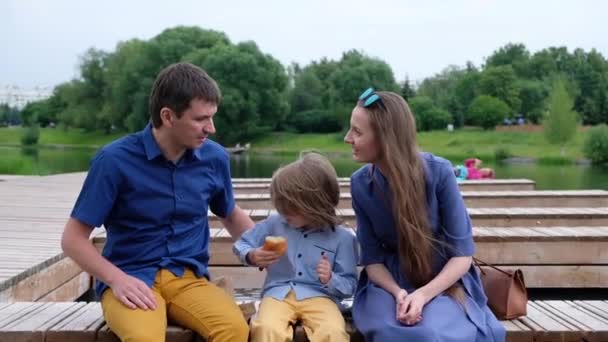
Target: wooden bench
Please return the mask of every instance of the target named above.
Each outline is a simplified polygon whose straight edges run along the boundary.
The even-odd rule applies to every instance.
[[[15,303],[0,303],[0,341],[13,342],[92,342],[96,341],[111,342],[118,342],[117,337],[110,331],[105,323],[99,302],[69,302],[44,303],[36,302],[17,302]],[[540,341],[608,341],[608,301],[531,301],[528,305],[528,315],[523,318],[502,322],[507,331],[507,342]],[[169,326],[166,336],[168,342],[186,342],[198,340],[195,334],[190,330],[175,326]],[[351,341],[363,341],[361,335],[355,331],[351,321],[347,318],[348,329],[351,336]],[[306,341],[302,327],[297,327],[295,333],[295,341]],[[248,303],[256,298],[250,297]]]
[[[525,179],[496,179],[492,180],[470,180],[459,183],[461,191],[527,191],[534,190],[536,185],[534,181]],[[248,194],[269,193],[270,178],[232,178],[234,192],[237,194]],[[341,193],[350,193],[350,178],[338,178]]]
[[[608,207],[592,208],[552,208],[522,207],[514,207],[510,208],[468,208],[468,212],[475,226],[492,227],[528,227],[575,226],[591,226],[595,227],[608,226]],[[245,209],[245,213],[249,215],[256,222],[264,219],[277,211],[268,209]],[[344,221],[346,225],[353,227],[356,225],[355,213],[353,209],[338,209],[338,214]],[[210,228],[222,228],[222,222],[210,211],[208,211]]]
[[[475,227],[473,233],[476,244],[476,256],[485,261],[508,269],[520,268],[524,273],[528,288],[608,288],[608,227]],[[262,287],[265,271],[259,272],[256,268],[244,266],[232,252],[233,240],[225,229],[212,229],[210,248],[210,271],[213,277],[226,276],[231,278],[242,287]],[[99,250],[105,242],[105,235],[101,233],[92,239]]]
[[[608,207],[608,191],[600,190],[574,190],[552,191],[533,191],[463,191],[462,195],[468,208],[476,208],[480,207],[487,208],[530,207],[568,207],[572,208],[577,207]],[[247,194],[235,193],[235,199],[238,205],[244,209],[272,209],[272,205],[269,193],[253,193]],[[341,192],[338,208],[343,209],[352,209],[351,193]]]

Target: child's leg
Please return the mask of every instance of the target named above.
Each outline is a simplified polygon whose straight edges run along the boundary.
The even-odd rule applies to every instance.
[[[292,290],[283,301],[278,300],[271,297],[264,297],[261,302],[258,313],[251,321],[251,341],[254,342],[258,341],[263,342],[278,342],[291,341],[293,338],[293,325],[296,321],[296,317],[294,304],[295,300],[295,296]]]
[[[345,322],[343,317],[335,302],[328,298],[324,297],[315,297],[298,302],[298,310],[302,323],[310,342],[338,342],[342,341],[347,342],[350,340],[345,328]]]
[[[210,282],[205,278],[197,278],[192,271],[187,270],[182,277],[175,277],[170,271],[162,270],[162,292],[166,299],[168,315],[170,319],[183,326],[192,329],[209,341],[218,342],[244,342],[248,341],[249,330],[246,322],[243,317],[242,313],[232,297],[223,290]]]
[[[101,303],[105,320],[112,331],[118,336],[121,341],[138,342],[164,342],[165,338],[167,323],[166,310],[165,301],[157,291],[153,288],[157,306],[155,310],[130,309],[120,302],[114,295],[111,289],[107,289],[103,294],[101,298]]]

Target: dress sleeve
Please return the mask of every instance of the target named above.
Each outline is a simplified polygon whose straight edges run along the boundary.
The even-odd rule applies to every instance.
[[[472,256],[475,252],[475,247],[472,234],[472,225],[455,176],[449,163],[442,164],[438,173],[439,177],[437,188],[437,193],[440,223],[447,242],[449,246],[448,253],[450,257],[459,256]]]
[[[355,191],[352,190],[353,180],[351,180],[351,191],[352,205],[355,212],[357,225],[357,237],[361,250],[361,264],[364,266],[372,264],[383,264],[385,260],[385,253],[381,246],[382,245],[375,233],[370,219],[364,209],[360,204]]]

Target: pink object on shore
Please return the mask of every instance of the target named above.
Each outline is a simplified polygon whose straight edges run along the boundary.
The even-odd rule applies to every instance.
[[[467,169],[468,173],[466,178],[470,180],[487,179],[491,179],[495,178],[494,170],[490,168],[478,168],[482,164],[481,160],[476,158],[470,158],[465,160],[464,164]]]

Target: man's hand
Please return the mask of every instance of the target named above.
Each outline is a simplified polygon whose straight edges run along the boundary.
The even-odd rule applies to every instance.
[[[131,276],[124,273],[109,285],[115,297],[126,306],[131,309],[139,308],[145,310],[155,310],[157,306],[155,297],[152,290],[142,281],[132,276]]]
[[[261,268],[266,267],[276,262],[283,256],[279,254],[274,251],[269,251],[265,250],[261,247],[252,250],[248,253],[247,258],[250,263]]]
[[[317,265],[316,269],[319,279],[322,284],[326,284],[331,280],[332,274],[332,268],[326,255],[323,251],[322,254],[321,259]]]

